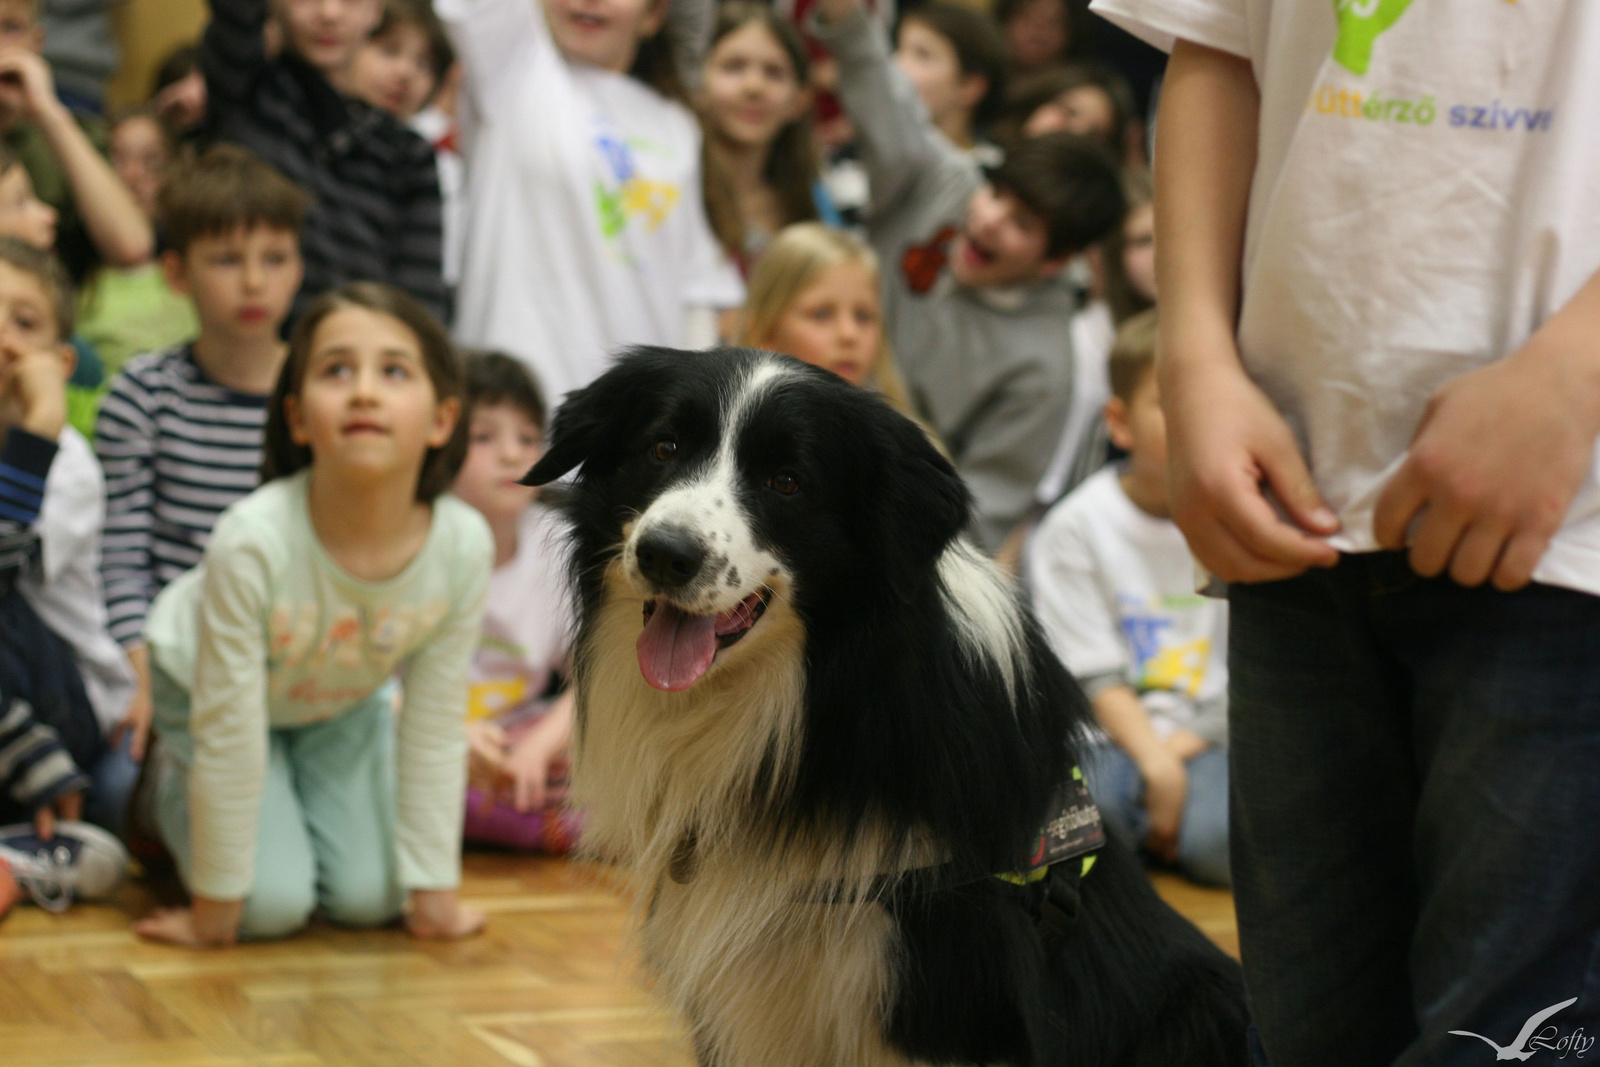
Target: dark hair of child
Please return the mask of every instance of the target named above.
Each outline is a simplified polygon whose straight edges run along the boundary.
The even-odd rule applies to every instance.
[[[250,151],[234,145],[218,144],[173,170],[157,198],[157,222],[166,247],[181,254],[198,238],[229,234],[240,228],[248,229],[258,226],[299,234],[311,197]]]
[[[547,410],[542,392],[532,372],[520,360],[501,352],[489,350],[469,350],[462,353],[465,373],[465,395],[469,410],[487,406],[510,405],[525,415],[542,431],[546,428]]]
[[[1126,78],[1110,65],[1098,60],[1075,60],[1064,65],[1045,69],[1016,79],[1004,108],[1005,116],[1001,123],[1001,140],[1010,145],[1021,138],[1021,130],[1031,116],[1042,107],[1079,88],[1090,87],[1100,90],[1111,104],[1112,128],[1105,135],[1105,142],[1115,152],[1122,153],[1128,125],[1137,117],[1137,106],[1133,91]]]
[[[157,95],[164,89],[188,76],[198,66],[198,47],[193,44],[186,44],[176,48],[163,59],[156,71],[151,97]]]
[[[412,26],[422,31],[428,43],[428,53],[436,90],[455,61],[455,51],[444,27],[426,0],[385,0],[379,23],[369,37],[375,40],[402,26]]]
[[[362,308],[400,320],[415,335],[437,401],[453,399],[464,401],[465,379],[460,358],[441,323],[413,297],[394,287],[374,282],[355,282],[327,292],[315,299],[297,321],[289,341],[289,350],[268,407],[261,475],[262,483],[296,473],[314,462],[311,448],[293,441],[286,414],[286,397],[300,396],[317,329],[328,316],[344,308]],[[428,449],[419,476],[415,496],[420,502],[430,502],[449,489],[466,455],[468,440],[467,418],[459,418],[450,439],[441,447]]]
[[[997,190],[1010,193],[1045,223],[1048,235],[1046,256],[1053,259],[1080,251],[1103,238],[1124,219],[1124,199],[1119,166],[1106,148],[1093,139],[1061,131],[1026,140],[1011,151],[1000,166],[989,172],[990,181]]]
[[[811,108],[783,128],[773,141],[761,178],[775,191],[783,212],[785,225],[818,219],[814,190],[819,174],[819,154],[815,143]],[[707,55],[728,35],[752,23],[761,25],[777,41],[788,58],[799,86],[810,85],[812,64],[803,39],[791,23],[777,15],[770,6],[750,0],[730,0],[719,7]],[[732,258],[740,260],[745,252],[745,227],[733,189],[711,150],[712,131],[708,128],[702,142],[702,167],[708,223],[719,242]]]
[[[1008,56],[1005,42],[995,22],[969,7],[943,0],[932,1],[905,12],[900,25],[913,21],[921,24],[948,41],[955,52],[962,77],[978,75],[986,79],[988,88],[974,111],[972,123],[974,130],[980,130],[999,116],[1005,105]]]
[[[51,252],[39,249],[16,237],[0,237],[0,261],[25,274],[32,276],[40,283],[49,299],[59,341],[65,342],[72,336],[75,324],[74,295],[72,284],[63,266]],[[0,159],[0,175],[19,163],[8,148]]]
[[[1118,330],[1108,362],[1108,373],[1112,395],[1126,404],[1132,404],[1134,396],[1148,375],[1154,371],[1158,327],[1157,310],[1152,307],[1130,318]]]

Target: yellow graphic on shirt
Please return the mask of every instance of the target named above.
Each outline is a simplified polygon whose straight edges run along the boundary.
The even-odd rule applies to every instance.
[[[665,222],[679,202],[682,194],[678,185],[644,177],[639,172],[632,146],[607,127],[597,130],[595,145],[606,164],[615,186],[599,180],[594,185],[595,204],[602,235],[611,240],[621,235],[630,219],[639,217],[650,232],[656,230]]]
[[[1210,638],[1200,638],[1193,641],[1162,648],[1144,662],[1140,688],[1144,690],[1164,690],[1184,693],[1191,698],[1196,698],[1204,679],[1211,650]]]

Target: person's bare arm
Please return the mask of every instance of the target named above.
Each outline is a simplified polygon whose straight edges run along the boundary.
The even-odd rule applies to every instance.
[[[1251,63],[1238,56],[1179,40],[1172,54],[1162,92],[1156,158],[1157,270],[1162,309],[1157,365],[1170,442],[1169,479],[1173,516],[1200,562],[1226,581],[1261,581],[1290,577],[1313,566],[1332,566],[1338,553],[1318,538],[1336,531],[1336,519],[1319,497],[1288,425],[1243,369],[1235,340],[1244,230],[1255,160],[1259,95]],[[1265,491],[1269,487],[1292,521],[1279,517]]]
[[[74,203],[90,239],[106,263],[113,266],[134,266],[150,260],[154,251],[154,229],[130,193],[57,97],[50,68],[42,57],[26,49],[15,47],[0,50],[0,79],[12,83],[6,91],[20,93],[23,112],[36,121],[68,181]]]
[[[1514,354],[1444,384],[1431,398],[1404,462],[1378,498],[1373,530],[1381,546],[1393,549],[1409,548],[1411,565],[1430,578],[1445,572],[1462,585],[1477,585],[1487,580],[1507,592],[1528,583],[1593,462],[1600,419],[1600,279],[1598,272]]]
[[[1117,746],[1126,752],[1137,768],[1145,786],[1144,805],[1150,820],[1150,835],[1144,843],[1150,850],[1168,862],[1175,860],[1182,813],[1186,801],[1187,777],[1184,762],[1164,745],[1137,693],[1128,685],[1112,685],[1099,691],[1092,699],[1092,708],[1096,719]]]

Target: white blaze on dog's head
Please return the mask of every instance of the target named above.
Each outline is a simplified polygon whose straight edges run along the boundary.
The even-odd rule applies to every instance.
[[[719,651],[741,640],[759,621],[773,598],[787,588],[789,577],[784,561],[757,542],[753,522],[742,502],[741,474],[735,453],[740,429],[763,392],[792,372],[773,359],[758,363],[724,402],[719,449],[710,462],[660,494],[629,527],[621,556],[624,573],[646,602],[645,624],[638,643],[639,666],[652,687],[672,691],[689,688],[710,668]]]

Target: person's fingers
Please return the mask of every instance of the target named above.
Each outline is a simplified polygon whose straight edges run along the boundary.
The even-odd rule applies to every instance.
[[[1322,498],[1298,449],[1291,440],[1284,443],[1284,447],[1264,451],[1257,457],[1266,481],[1293,521],[1306,531],[1323,536],[1333,535],[1339,528],[1338,518]]]
[[[1391,478],[1380,494],[1374,511],[1373,528],[1375,538],[1381,547],[1391,550],[1401,550],[1406,547],[1408,534],[1413,520],[1428,502],[1427,485],[1417,473],[1411,461],[1407,460]]]
[[[1456,546],[1449,565],[1449,575],[1455,582],[1468,587],[1478,586],[1487,580],[1494,571],[1512,533],[1505,525],[1485,522],[1481,519],[1468,528]]]
[[[1444,572],[1467,529],[1467,517],[1465,513],[1447,505],[1430,503],[1415,522],[1410,537],[1409,559],[1413,570],[1424,577],[1433,578]]]
[[[142,762],[145,757],[150,725],[148,719],[137,722],[133,725],[129,751],[132,758],[137,762]]]
[[[56,825],[55,813],[47,806],[36,810],[34,817],[34,824],[37,837],[43,841],[50,841],[54,837]]]
[[[1242,546],[1228,529],[1220,524],[1214,524],[1209,532],[1191,536],[1190,545],[1195,557],[1211,572],[1226,582],[1248,583],[1269,581],[1295,576],[1307,568],[1267,561],[1255,556]]]
[[[1492,576],[1492,583],[1496,589],[1507,592],[1514,591],[1527,585],[1532,579],[1535,568],[1549,546],[1550,536],[1521,530],[1513,536],[1500,556]]]
[[[81,792],[75,792],[59,799],[57,803],[57,811],[62,818],[68,820],[78,820],[81,816],[83,805],[83,796]]]

